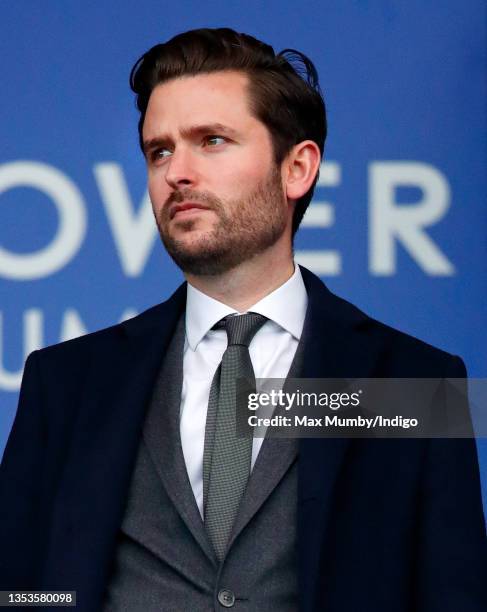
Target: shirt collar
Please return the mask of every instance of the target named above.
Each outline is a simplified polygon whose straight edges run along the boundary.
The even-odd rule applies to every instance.
[[[295,265],[294,274],[282,285],[252,306],[248,310],[263,315],[290,333],[299,341],[304,323],[308,300],[306,291],[299,266]],[[186,333],[189,346],[194,351],[199,343],[213,326],[222,318],[238,311],[206,295],[188,283],[187,288],[186,319]]]

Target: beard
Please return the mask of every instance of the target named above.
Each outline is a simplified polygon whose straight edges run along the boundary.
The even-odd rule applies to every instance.
[[[274,165],[268,175],[254,190],[235,200],[222,200],[207,192],[198,192],[187,189],[175,192],[168,198],[156,219],[161,239],[167,251],[176,264],[183,272],[198,276],[213,276],[225,273],[273,246],[284,233],[287,223],[287,200],[284,196],[279,168]],[[199,202],[210,209],[218,218],[212,229],[185,240],[177,239],[172,236],[169,229],[169,209],[171,203],[180,203],[187,200]],[[178,223],[178,227],[189,234],[197,227],[198,219],[188,219]]]

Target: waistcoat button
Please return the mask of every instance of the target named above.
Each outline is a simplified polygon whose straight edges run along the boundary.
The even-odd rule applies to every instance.
[[[233,607],[233,606],[235,602],[235,596],[233,592],[229,590],[223,589],[225,590],[220,590],[217,597],[220,604],[224,607],[228,608]]]

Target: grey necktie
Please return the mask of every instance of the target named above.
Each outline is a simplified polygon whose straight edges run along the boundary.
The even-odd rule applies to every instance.
[[[229,537],[250,472],[252,448],[252,437],[236,438],[236,380],[244,377],[255,390],[255,377],[248,348],[254,336],[267,319],[263,316],[255,313],[248,313],[243,315],[231,316],[222,319],[218,326],[224,326],[227,332],[228,344],[212,382],[210,392],[206,425],[203,463],[204,513],[206,530],[219,560],[224,557]]]

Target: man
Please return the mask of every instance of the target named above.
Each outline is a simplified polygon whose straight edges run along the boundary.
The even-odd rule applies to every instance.
[[[130,75],[140,114],[139,139],[147,162],[149,191],[161,239],[188,281],[168,301],[121,325],[33,353],[27,361],[18,413],[4,457],[0,485],[3,517],[1,523],[2,589],[77,590],[78,610],[193,611],[229,608],[257,611],[478,611],[486,609],[486,544],[474,441],[470,440],[241,439],[235,435],[235,377],[462,377],[466,374],[461,360],[378,323],[328,291],[316,276],[293,264],[292,239],[313,194],[326,135],[325,111],[312,63],[296,51],[276,55],[270,46],[228,29],[190,31],[146,52]],[[304,78],[291,64],[298,59]]]

